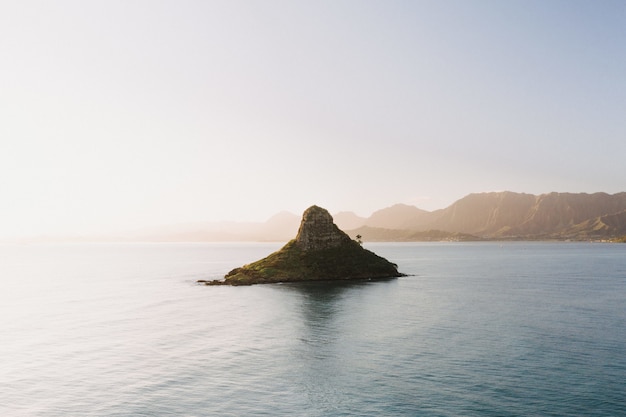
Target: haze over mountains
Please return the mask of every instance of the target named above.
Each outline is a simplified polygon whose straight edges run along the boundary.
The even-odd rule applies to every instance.
[[[508,192],[493,192],[468,195],[444,209],[428,212],[407,205],[396,205],[373,214],[356,232],[373,240],[430,240],[453,239],[457,240],[488,239],[528,239],[532,240],[557,239],[587,240],[616,238],[626,234],[626,192],[612,195],[604,193],[584,194],[556,193],[537,195]],[[394,229],[394,232],[384,231],[380,229]]]
[[[340,212],[333,215],[335,223],[352,237],[361,235],[364,241],[421,241],[444,240],[508,240],[512,239],[527,240],[601,240],[618,238],[626,235],[626,192],[611,195],[604,193],[553,193],[537,195],[509,192],[488,192],[468,195],[446,208],[429,212],[410,205],[398,204],[377,211],[367,218],[360,217],[351,212]],[[301,216],[287,212],[280,212],[263,223],[245,223],[227,222],[179,225],[168,228],[138,233],[128,239],[163,241],[286,241],[296,236]]]

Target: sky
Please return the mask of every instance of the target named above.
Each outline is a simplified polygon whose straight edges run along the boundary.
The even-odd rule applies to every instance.
[[[283,210],[298,214],[314,203],[332,212],[352,211],[363,217],[399,202],[428,210],[443,208],[470,193],[507,190],[535,194],[551,192],[626,192],[626,1],[503,1],[287,0],[250,1],[58,0],[53,2],[24,0],[0,2],[0,237],[114,232],[161,225],[213,221],[263,221]]]

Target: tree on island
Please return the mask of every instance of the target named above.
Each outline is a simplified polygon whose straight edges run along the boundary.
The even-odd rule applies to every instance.
[[[327,210],[317,206],[311,206],[304,212],[297,236],[279,250],[262,259],[232,270],[224,276],[224,280],[198,281],[207,285],[246,285],[285,282],[319,281],[388,279],[405,276],[397,270],[397,265],[362,247],[360,234],[356,242],[336,226]]]

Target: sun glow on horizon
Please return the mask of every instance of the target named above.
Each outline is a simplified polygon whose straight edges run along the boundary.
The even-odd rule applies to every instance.
[[[10,2],[0,6],[0,49],[3,53],[0,136],[0,237],[69,234],[103,234],[168,224],[216,221],[264,221],[284,209],[298,215],[313,203],[334,211],[353,211],[362,217],[400,202],[430,211],[445,207],[475,190],[509,190],[538,194],[555,191],[616,193],[626,189],[622,176],[615,174],[625,153],[626,76],[622,69],[626,63],[626,30],[614,3],[599,5],[550,3],[492,5],[480,2],[282,2],[279,7],[264,7],[255,2],[109,2],[100,4],[62,1],[53,3]]]

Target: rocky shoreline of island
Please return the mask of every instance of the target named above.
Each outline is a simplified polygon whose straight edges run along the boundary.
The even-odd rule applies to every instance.
[[[201,280],[197,282],[206,285],[247,285],[286,282],[363,280],[397,278],[405,275],[398,271],[397,265],[362,247],[360,241],[352,239],[337,227],[328,211],[318,206],[311,206],[304,212],[297,236],[277,251],[260,260],[236,268],[227,273],[223,280]]]

